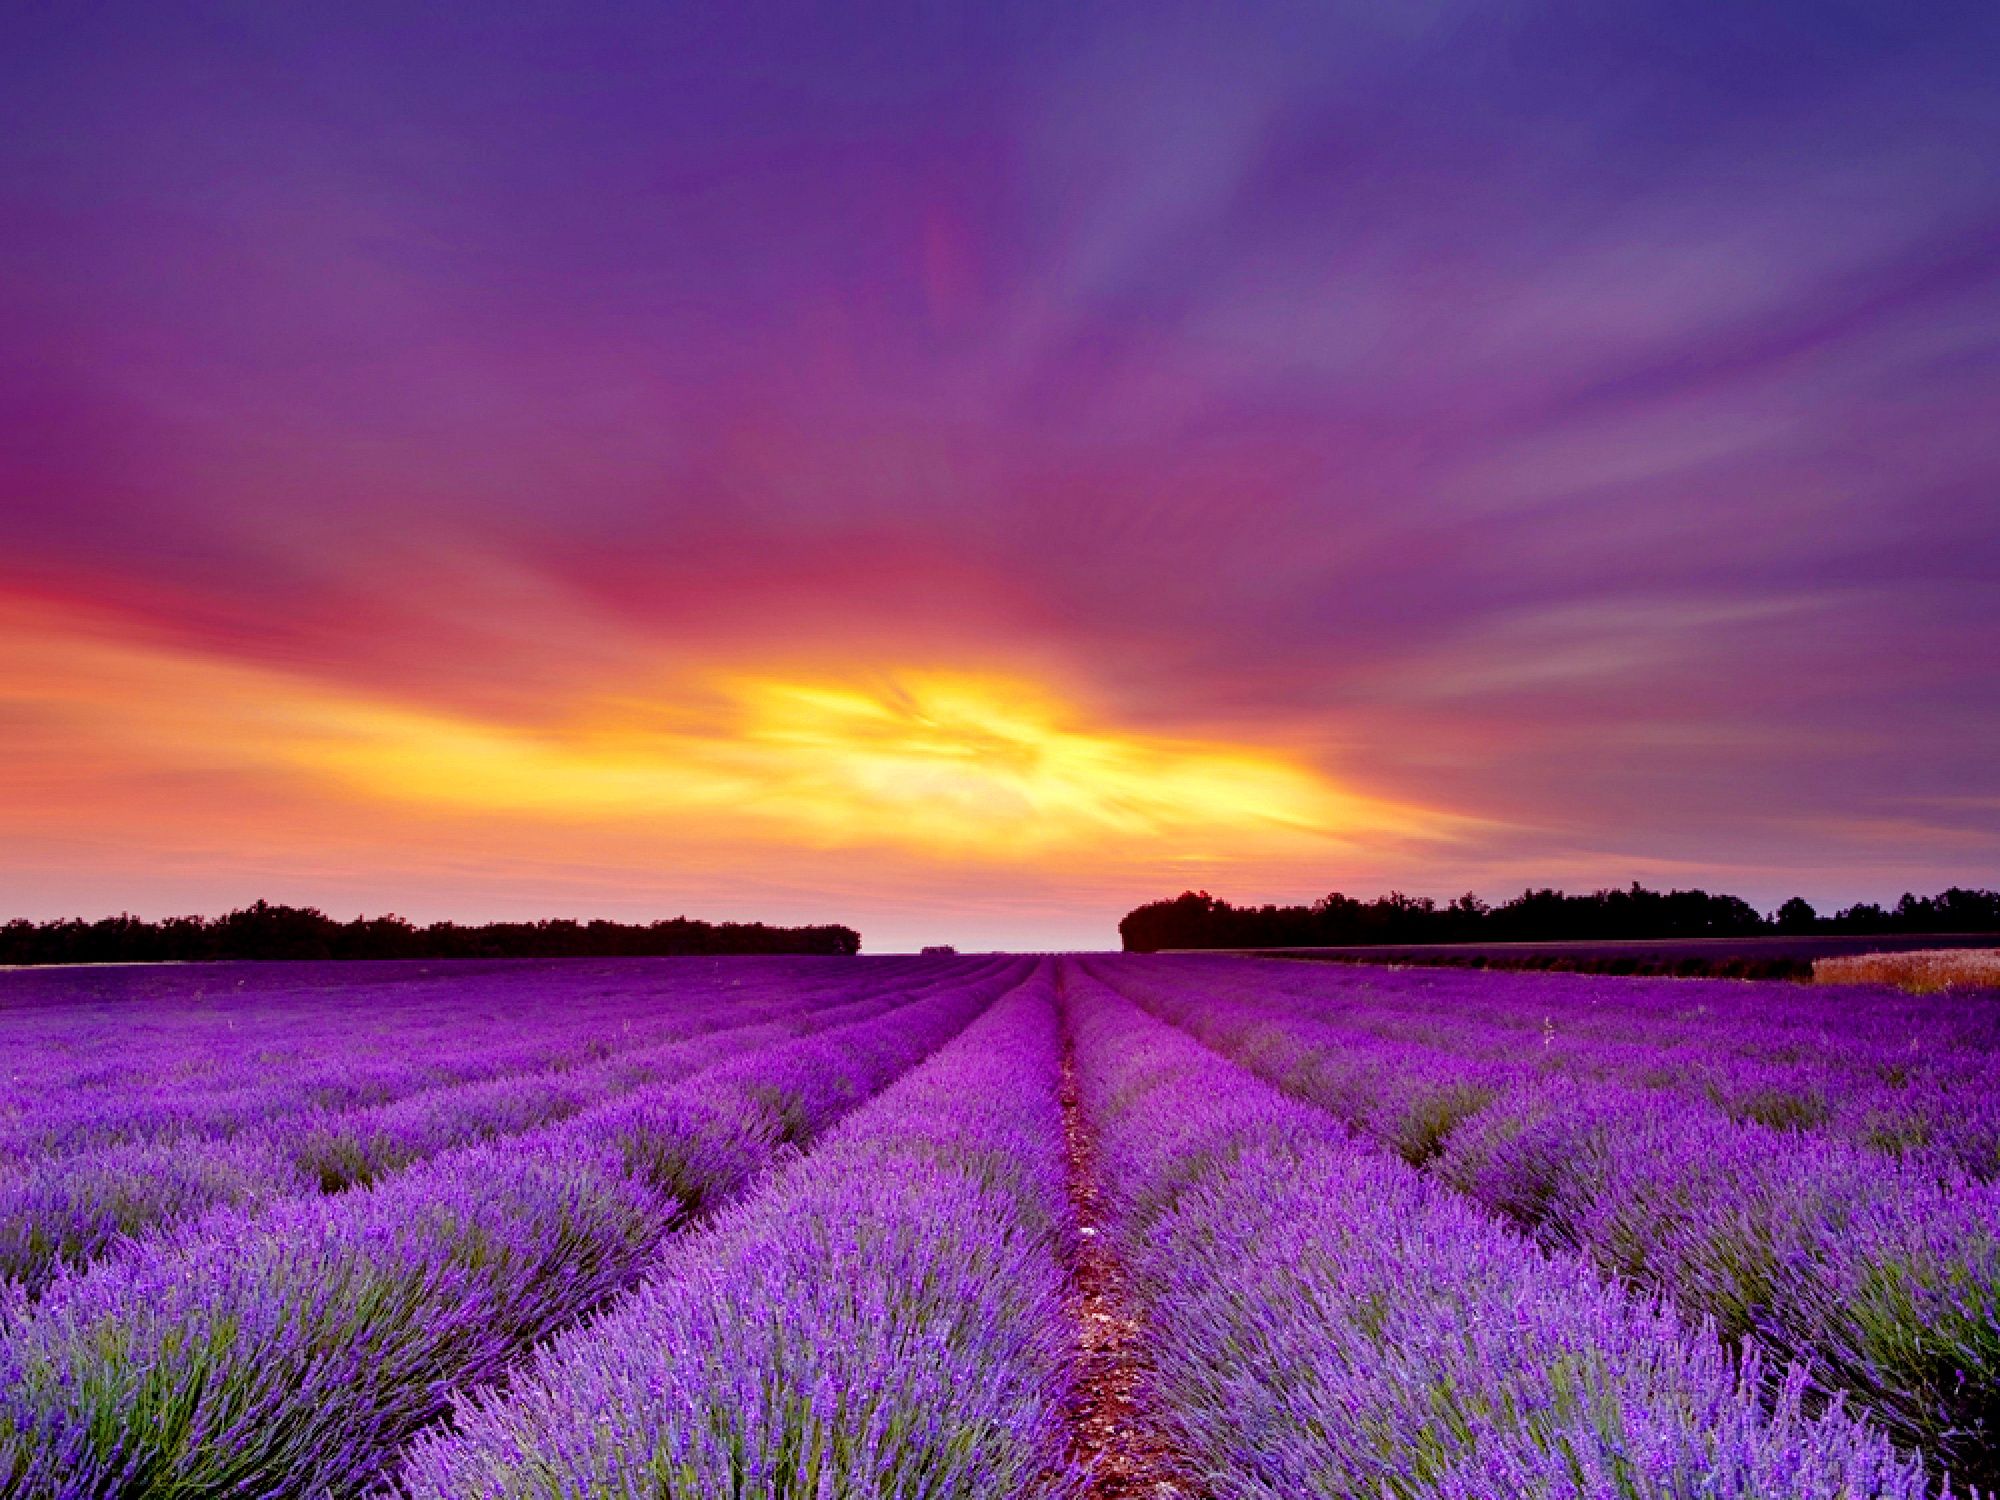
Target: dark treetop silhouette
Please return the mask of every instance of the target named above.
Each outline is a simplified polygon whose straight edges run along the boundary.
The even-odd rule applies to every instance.
[[[1335,892],[1309,905],[1238,907],[1202,891],[1137,907],[1119,923],[1124,949],[1332,947],[1392,945],[1475,944],[1897,934],[2000,932],[2000,891],[1953,887],[1931,898],[1905,893],[1892,908],[1862,902],[1823,918],[1802,898],[1793,897],[1766,918],[1741,897],[1698,890],[1654,891],[1635,883],[1628,888],[1604,888],[1584,895],[1535,888],[1497,906],[1468,893],[1444,904],[1395,892],[1366,903]]]
[[[258,902],[214,919],[191,916],[149,922],[126,914],[95,921],[67,919],[39,923],[18,919],[0,926],[0,964],[189,961],[232,959],[333,959],[652,956],[703,954],[854,954],[860,952],[860,934],[845,925],[786,928],[757,923],[710,923],[683,917],[644,924],[556,919],[468,926],[446,921],[419,927],[395,914],[340,922],[315,909]]]

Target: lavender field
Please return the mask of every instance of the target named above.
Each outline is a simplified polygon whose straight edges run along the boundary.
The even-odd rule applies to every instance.
[[[1114,1497],[1660,1497],[1968,1496],[2000,1481],[2000,999],[1724,981],[1306,965],[1227,957],[1131,955],[223,965],[0,973],[0,1495],[30,1497]]]

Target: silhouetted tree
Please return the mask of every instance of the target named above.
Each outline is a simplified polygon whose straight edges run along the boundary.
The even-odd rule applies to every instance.
[[[1819,923],[1818,915],[1814,907],[1802,897],[1795,896],[1784,902],[1773,915],[1772,924],[1776,931],[1783,934],[1810,934],[1817,930]]]

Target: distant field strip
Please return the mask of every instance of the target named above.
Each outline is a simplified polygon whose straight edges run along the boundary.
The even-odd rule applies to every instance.
[[[1813,965],[1813,978],[1820,984],[1885,984],[1923,995],[1950,990],[1992,989],[2000,992],[2000,948],[1961,950],[1932,950],[1821,959]]]

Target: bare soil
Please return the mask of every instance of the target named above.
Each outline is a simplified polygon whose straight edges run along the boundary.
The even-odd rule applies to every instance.
[[[1206,1491],[1186,1479],[1186,1470],[1158,1428],[1148,1420],[1142,1403],[1145,1374],[1143,1331],[1134,1314],[1127,1275],[1104,1234],[1098,1154],[1080,1106],[1072,1048],[1066,1043],[1062,1066],[1061,1096],[1069,1171],[1069,1189],[1079,1229],[1072,1270],[1071,1314],[1078,1334],[1078,1375],[1069,1417],[1072,1433],[1072,1457],[1091,1471],[1080,1500],[1200,1500]]]

